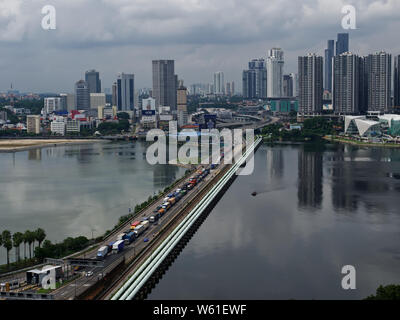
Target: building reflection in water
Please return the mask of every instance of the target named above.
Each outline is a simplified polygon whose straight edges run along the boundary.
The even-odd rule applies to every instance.
[[[174,165],[161,165],[159,164],[154,166],[153,175],[153,183],[155,188],[165,188],[165,186],[170,184],[175,181],[178,175],[179,167]]]
[[[315,208],[317,209],[321,207],[323,196],[322,182],[323,176],[323,159],[322,152],[316,152],[306,151],[303,149],[299,149],[298,164],[298,202],[299,208]]]
[[[345,145],[340,145],[336,151],[336,152],[329,155],[326,160],[330,162],[332,166],[328,171],[331,176],[332,182],[331,186],[332,194],[332,204],[335,209],[342,212],[353,212],[357,210],[358,206],[358,196],[353,191],[353,178],[352,173],[354,170],[354,161],[349,161],[345,162],[346,154],[352,159],[356,156],[349,151]]]
[[[284,169],[283,150],[279,148],[271,148],[267,150],[267,173],[269,174],[269,178],[273,179],[275,178],[279,179],[282,178]]]
[[[34,149],[28,150],[28,160],[32,160],[41,161],[42,157],[42,149],[40,148],[36,148]]]

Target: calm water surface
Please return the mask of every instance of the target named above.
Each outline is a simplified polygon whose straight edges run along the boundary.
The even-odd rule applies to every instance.
[[[262,146],[255,156],[255,174],[238,178],[225,195],[150,295],[148,299],[361,299],[373,293],[380,284],[400,283],[400,150],[380,149],[363,149],[347,146],[294,146],[272,147]],[[346,265],[353,265],[357,272],[357,290],[346,291],[341,288],[341,268]],[[255,198],[250,195],[253,191],[259,192]]]
[[[146,150],[144,143],[103,143],[36,149],[15,153],[0,153],[0,232],[6,228],[13,233],[18,231],[23,232],[28,229],[33,230],[40,227],[45,229],[49,239],[54,242],[61,241],[67,237],[84,235],[89,238],[99,236],[116,224],[120,216],[128,214],[128,208],[145,201],[150,196],[169,185],[184,174],[185,169],[174,166],[149,166],[143,154]],[[0,248],[0,263],[6,263],[5,249]],[[14,248],[10,253],[13,261]]]

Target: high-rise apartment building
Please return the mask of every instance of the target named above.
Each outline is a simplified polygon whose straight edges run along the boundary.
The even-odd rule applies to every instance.
[[[62,102],[63,110],[72,111],[72,110],[76,110],[75,99],[75,95],[70,93],[61,93],[60,96],[62,100]]]
[[[394,61],[394,106],[396,107],[400,107],[400,55],[396,55]]]
[[[267,75],[266,64],[264,59],[254,59],[249,62],[249,69],[243,71],[243,75],[242,79],[243,83],[243,94],[244,98],[249,99],[265,99],[267,96]]]
[[[328,92],[332,92],[332,59],[334,56],[334,40],[328,40],[327,46],[328,45],[327,49],[325,51],[325,68],[324,85],[324,89],[330,91]]]
[[[112,86],[112,106],[117,106],[117,82],[114,82]]]
[[[179,86],[177,92],[177,110],[178,126],[181,127],[187,124],[188,122],[187,101],[187,88],[183,85],[183,81],[180,81]]]
[[[322,56],[318,56],[315,54],[309,54],[306,56],[302,56],[298,58],[299,93],[299,114],[304,115],[311,115],[320,114],[322,110],[323,82],[323,60]]]
[[[225,89],[224,74],[222,71],[217,71],[219,72],[214,73],[214,93],[218,95],[222,95],[225,93]]]
[[[88,85],[84,80],[79,80],[75,85],[75,105],[77,110],[86,110],[86,111],[90,110],[90,94],[89,90]]]
[[[174,64],[174,60],[152,60],[153,84],[153,97],[156,101],[156,105],[157,111],[160,106],[169,106],[171,109],[171,111],[176,111],[177,107],[177,80],[175,75]]]
[[[334,57],[333,64],[333,106],[335,113],[343,115],[359,114],[360,110],[360,97],[359,93],[360,87],[360,67],[362,63],[362,59],[358,56],[349,52],[347,52]]]
[[[295,95],[295,84],[296,80],[295,78],[295,74],[291,73],[292,74],[284,75],[283,80],[283,96],[286,97],[294,97]]]
[[[382,51],[377,53],[368,55],[365,59],[365,72],[367,77],[368,107],[368,111],[374,111],[387,112],[391,106],[391,75],[392,69],[391,56],[392,55]]]
[[[117,88],[116,103],[118,111],[134,111],[134,74],[130,74],[120,73],[117,80]]]
[[[47,97],[49,98],[44,98],[44,109],[47,114],[50,114],[54,112],[64,110],[63,107],[63,103],[61,103],[65,100],[61,97]]]
[[[90,94],[91,93],[101,93],[101,82],[99,74],[100,73],[95,70],[90,70],[85,72],[85,81],[87,82]]]
[[[341,54],[349,51],[349,34],[347,33],[338,33],[337,37],[336,46],[336,55],[340,55]]]
[[[91,93],[90,96],[90,103],[91,109],[94,109],[98,110],[98,107],[105,107],[106,103],[106,97],[105,93]]]
[[[282,97],[283,93],[283,79],[284,57],[284,51],[280,48],[274,48],[268,51],[268,56],[266,61],[267,77],[267,97],[272,98],[277,98]]]
[[[27,132],[30,133],[36,134],[40,134],[40,116],[38,115],[27,115]]]

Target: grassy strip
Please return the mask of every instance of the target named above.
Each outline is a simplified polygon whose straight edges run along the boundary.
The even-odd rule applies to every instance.
[[[360,146],[371,147],[377,147],[396,148],[400,148],[400,144],[382,143],[374,143],[358,141],[343,138],[333,137],[324,137],[322,138],[328,141],[342,143]]]

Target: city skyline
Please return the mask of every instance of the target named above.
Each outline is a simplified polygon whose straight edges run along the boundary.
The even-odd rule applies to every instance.
[[[390,39],[395,39],[398,22],[400,4],[391,1],[384,3],[377,1],[359,1],[355,6],[357,10],[357,30],[345,30],[341,28],[342,2],[333,4],[329,1],[301,3],[292,3],[282,12],[282,6],[275,2],[261,10],[257,10],[257,1],[251,1],[250,7],[241,8],[235,0],[227,9],[227,17],[239,11],[243,21],[250,16],[249,21],[257,21],[257,27],[246,23],[239,24],[235,21],[224,21],[226,28],[219,30],[215,20],[215,11],[221,4],[212,4],[205,1],[197,5],[189,3],[184,10],[177,1],[142,3],[133,2],[128,4],[116,1],[106,6],[107,11],[92,0],[81,1],[73,9],[66,4],[57,3],[57,30],[44,31],[40,26],[42,1],[35,4],[5,0],[4,9],[0,9],[1,29],[0,43],[3,48],[0,60],[1,71],[0,90],[8,90],[12,81],[16,89],[26,92],[73,92],[73,82],[82,77],[82,71],[94,69],[100,72],[103,88],[110,88],[119,71],[130,70],[137,75],[137,87],[151,87],[151,60],[172,59],[176,61],[176,73],[189,84],[199,82],[211,83],[213,72],[220,70],[224,72],[225,78],[240,83],[241,73],[248,61],[255,57],[264,57],[267,48],[280,47],[285,51],[285,74],[297,71],[297,57],[312,52],[323,55],[327,39],[334,39],[338,33],[350,32],[352,52],[363,55],[382,50],[397,55],[400,51],[400,45]],[[161,27],[151,32],[138,24],[146,20],[159,23]],[[283,26],[277,23],[274,16],[278,16],[288,22]],[[80,21],[86,27],[83,32],[73,21]],[[102,20],[107,21],[111,15],[115,15],[107,25],[103,25]],[[92,12],[89,18],[83,18],[88,12]],[[62,76],[54,78],[54,72]],[[77,19],[69,19],[73,14]],[[179,17],[176,23],[170,22]],[[129,20],[136,20],[131,25]],[[42,75],[38,81],[37,74]],[[386,23],[388,19],[394,23]],[[121,16],[122,11],[127,13]]]

